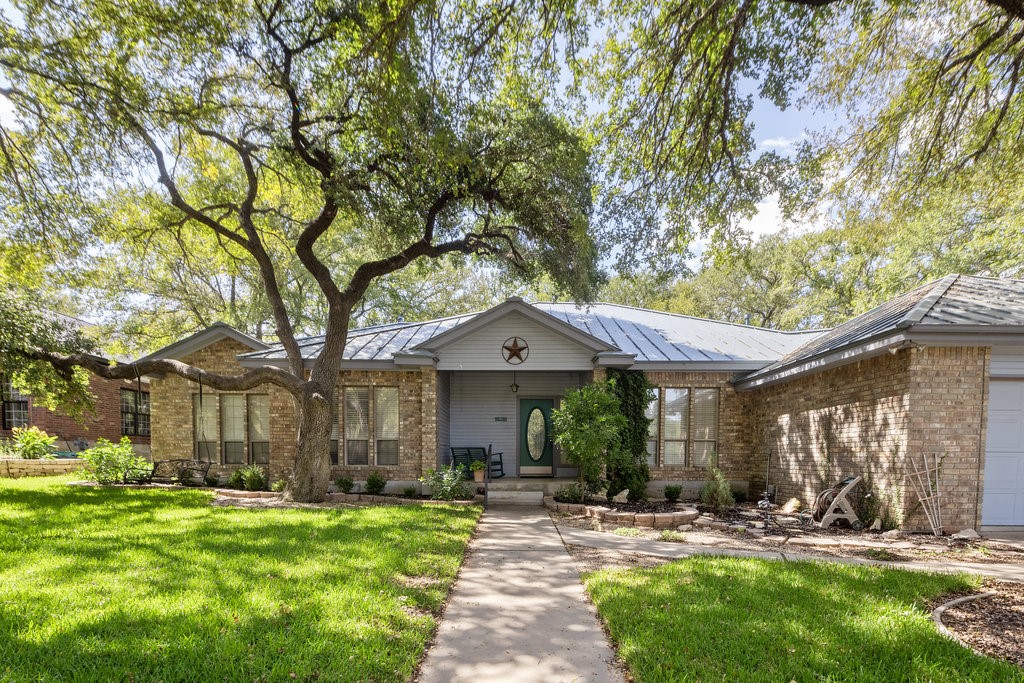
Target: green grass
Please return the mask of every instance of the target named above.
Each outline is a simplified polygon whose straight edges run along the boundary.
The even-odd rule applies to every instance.
[[[478,508],[403,506],[337,510],[212,508],[208,492],[196,491],[100,489],[65,486],[66,478],[0,480],[0,681],[256,681],[307,680],[391,681],[408,679],[424,650],[479,514]]]
[[[584,576],[587,588],[637,682],[669,681],[1024,681],[1024,670],[976,655],[939,634],[924,606],[928,600],[951,591],[974,587],[977,582],[971,578],[836,564],[697,557],[649,569],[607,570]]]

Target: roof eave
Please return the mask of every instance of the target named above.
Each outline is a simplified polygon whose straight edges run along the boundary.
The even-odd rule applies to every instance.
[[[208,327],[138,359],[138,362],[157,359],[180,359],[224,339],[232,339],[250,347],[256,352],[269,350],[271,346],[244,333],[222,322],[218,322]]]

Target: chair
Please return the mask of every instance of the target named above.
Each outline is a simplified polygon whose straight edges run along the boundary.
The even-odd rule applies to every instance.
[[[493,444],[488,446],[487,452],[488,460],[490,467],[490,478],[493,479],[504,477],[505,475],[503,467],[502,452],[493,453]]]

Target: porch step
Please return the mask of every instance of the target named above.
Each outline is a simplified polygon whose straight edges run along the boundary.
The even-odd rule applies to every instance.
[[[529,492],[534,493],[538,492],[544,495],[552,495],[561,488],[576,481],[576,478],[521,478],[517,479],[505,478],[491,481],[489,485],[489,490],[492,497],[495,492]]]
[[[487,500],[488,504],[503,504],[533,506],[539,506],[543,504],[544,491],[538,490],[533,491],[515,490],[495,490],[493,487],[489,490]]]

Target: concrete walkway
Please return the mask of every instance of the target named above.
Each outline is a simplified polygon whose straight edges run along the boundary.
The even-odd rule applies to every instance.
[[[693,544],[671,543],[640,538],[620,537],[610,533],[563,527],[559,528],[562,539],[567,544],[624,552],[641,553],[670,558],[682,558],[698,555],[709,555],[739,557],[754,557],[781,560],[820,560],[848,564],[871,565],[925,571],[956,573],[963,572],[1009,581],[1024,582],[1024,563],[977,563],[940,559],[928,561],[885,562],[859,558],[839,557],[815,554],[806,547],[795,548],[791,551],[758,551],[731,549]]]
[[[457,681],[520,682],[565,681],[622,683],[623,676],[613,663],[614,657],[594,609],[586,598],[576,568],[546,510],[539,507],[490,507],[484,514],[445,611],[434,642],[420,670],[419,683],[447,683]]]

